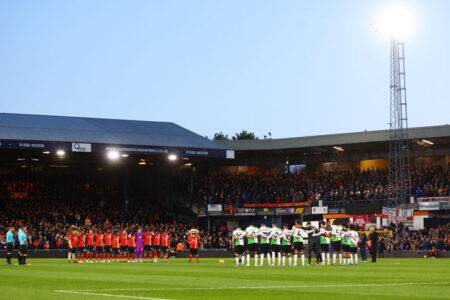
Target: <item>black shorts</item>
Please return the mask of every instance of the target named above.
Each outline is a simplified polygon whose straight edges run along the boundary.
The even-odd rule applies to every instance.
[[[197,255],[198,251],[198,249],[192,248],[188,249],[190,250],[190,255]]]
[[[234,250],[235,254],[239,255],[243,255],[245,251],[245,246],[243,245],[235,245]]]
[[[281,252],[284,254],[288,254],[292,252],[292,245],[282,245],[281,248]]]
[[[150,245],[144,245],[144,250],[145,252],[149,252],[152,251],[152,246]]]
[[[259,250],[259,244],[257,243],[251,243],[253,244],[248,244],[247,246],[247,250],[250,252],[258,252]]]
[[[128,253],[133,254],[134,254],[135,250],[135,247],[128,247]]]
[[[112,248],[112,254],[117,255],[119,254],[119,248]]]
[[[85,247],[78,247],[77,249],[77,253],[79,253],[80,254],[85,252]]]
[[[279,253],[281,250],[281,246],[276,244],[272,244],[271,247],[271,251],[277,253]]]
[[[111,253],[111,246],[109,245],[105,246],[104,247],[104,253]]]
[[[99,253],[104,253],[104,247],[102,246],[96,246],[95,249],[95,253],[101,254]]]
[[[302,251],[304,250],[304,246],[302,242],[294,242],[293,245],[294,250],[298,251]]]
[[[341,246],[343,252],[350,252],[350,245],[342,244],[342,248]]]
[[[327,252],[329,252],[329,248],[330,248],[329,244],[320,244],[321,250],[323,252],[329,253]]]
[[[126,246],[120,246],[120,252],[122,253],[126,253],[128,249],[128,247]]]
[[[160,250],[160,246],[158,245],[153,245],[152,248],[153,251],[159,251]]]
[[[342,245],[341,241],[333,241],[332,240],[331,245],[332,252],[341,252],[342,246]]]
[[[264,243],[266,244],[260,244],[260,253],[265,254],[269,253],[271,249],[270,248],[270,244],[268,243]]]
[[[88,245],[86,248],[86,251],[89,252],[93,252],[93,246],[92,245]]]
[[[355,254],[357,253],[358,248],[356,247],[350,246],[349,248],[349,252]]]
[[[162,253],[166,253],[168,248],[169,247],[163,246],[162,247],[161,245],[160,250]]]
[[[28,254],[27,253],[27,246],[25,245],[19,245],[19,254],[24,255]]]
[[[13,251],[13,243],[7,243],[6,248],[7,253],[11,254]]]
[[[70,254],[75,254],[76,252],[76,248],[69,248],[68,251]]]

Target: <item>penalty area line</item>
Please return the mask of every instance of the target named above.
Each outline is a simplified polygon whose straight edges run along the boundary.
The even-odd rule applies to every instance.
[[[54,292],[59,293],[75,294],[79,295],[98,296],[108,297],[115,298],[129,299],[150,300],[175,300],[173,299],[164,298],[146,297],[140,296],[122,295],[112,294],[100,292],[87,291],[71,290],[54,290]]]
[[[177,291],[182,290],[186,291],[195,290],[223,290],[246,289],[291,289],[314,288],[335,288],[358,287],[379,287],[400,286],[423,285],[449,285],[450,282],[399,282],[397,283],[385,283],[351,284],[335,284],[313,285],[308,284],[298,285],[288,285],[266,286],[238,286],[216,287],[200,287],[160,288],[127,288],[107,289],[85,290],[76,290],[76,292],[102,292],[125,291]],[[159,299],[157,298],[140,298],[143,299]]]

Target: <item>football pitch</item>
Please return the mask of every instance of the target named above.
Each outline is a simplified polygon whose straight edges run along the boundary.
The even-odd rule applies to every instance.
[[[200,263],[190,263],[180,258],[165,263],[107,264],[69,264],[63,259],[29,259],[30,266],[6,266],[3,261],[0,270],[0,299],[142,299],[146,300],[181,299],[323,299],[331,300],[344,299],[450,299],[450,259],[384,259],[375,264],[368,263],[355,266],[265,267],[235,267],[233,259],[226,259],[224,264],[218,264],[219,259],[202,259]]]

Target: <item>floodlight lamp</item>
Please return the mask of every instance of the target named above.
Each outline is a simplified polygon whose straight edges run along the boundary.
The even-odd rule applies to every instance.
[[[384,11],[375,21],[375,32],[383,36],[387,36],[391,38],[396,40],[403,39],[410,33],[413,27],[414,23],[414,18],[412,13],[408,10],[404,8],[398,7],[393,7]]]
[[[119,152],[115,150],[110,150],[112,151],[108,151],[107,154],[108,159],[114,161],[118,160],[120,156],[120,153]]]
[[[56,153],[56,155],[59,157],[64,157],[66,153],[65,151],[60,149],[61,150],[57,150]]]
[[[172,154],[168,155],[168,160],[171,161],[176,161],[178,158],[179,157],[175,154]]]

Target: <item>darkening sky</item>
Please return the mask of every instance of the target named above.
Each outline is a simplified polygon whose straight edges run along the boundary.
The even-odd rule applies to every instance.
[[[371,25],[375,17],[393,3],[406,6],[415,16],[415,27],[406,40],[407,84],[410,126],[423,126],[450,123],[450,0],[399,1],[341,0],[287,1],[240,0],[214,1],[127,0],[29,1],[1,0],[0,5],[0,112],[7,112],[170,121],[209,137],[219,130],[232,134],[243,129],[253,130],[260,136],[270,131],[274,137],[289,137],[387,128],[389,113],[389,44],[387,38],[373,36]]]

